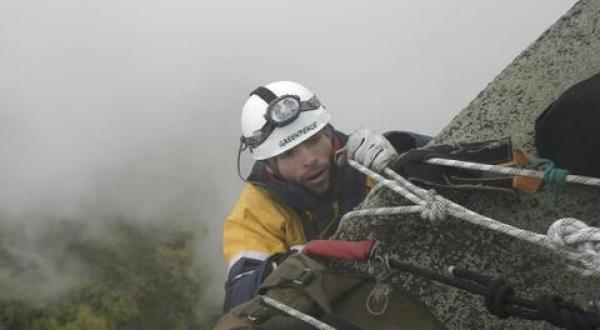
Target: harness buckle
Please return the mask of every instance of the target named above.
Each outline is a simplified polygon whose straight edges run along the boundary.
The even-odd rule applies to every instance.
[[[304,286],[311,282],[315,277],[313,270],[306,268],[305,268],[296,279],[292,280],[293,283],[297,285]]]
[[[250,323],[255,325],[260,324],[267,320],[272,316],[270,308],[266,307],[264,307],[260,309],[247,315],[247,318]]]

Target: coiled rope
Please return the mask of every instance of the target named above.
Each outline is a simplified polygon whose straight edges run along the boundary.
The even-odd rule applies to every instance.
[[[409,206],[352,211],[345,214],[340,221],[341,227],[351,218],[362,216],[374,216],[418,213],[424,218],[434,222],[442,221],[447,214],[469,222],[551,250],[573,263],[571,268],[584,276],[600,276],[600,233],[600,229],[588,226],[584,223],[576,219],[568,218],[559,220],[552,225],[546,235],[520,229],[479,214],[449,200],[437,194],[432,190],[426,190],[416,186],[389,168],[384,169],[384,173],[394,180],[389,179],[375,172],[352,160],[348,160],[349,164],[361,172],[373,178],[417,205]]]

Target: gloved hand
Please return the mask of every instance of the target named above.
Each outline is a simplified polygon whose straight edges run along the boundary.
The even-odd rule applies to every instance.
[[[360,164],[376,171],[382,171],[397,155],[396,150],[384,136],[373,131],[367,128],[361,128],[350,135],[346,148],[346,157],[354,160]]]

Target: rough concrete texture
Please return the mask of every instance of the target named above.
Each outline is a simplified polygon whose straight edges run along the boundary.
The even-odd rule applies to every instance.
[[[547,105],[571,85],[600,71],[600,0],[583,0],[578,3],[523,52],[480,93],[436,138],[434,142],[476,141],[511,136],[515,146],[534,154],[533,139],[534,121]],[[543,294],[557,294],[587,308],[590,298],[600,295],[600,279],[584,278],[568,270],[561,258],[531,244],[451,218],[439,225],[434,226],[417,216],[410,215],[367,220],[359,219],[349,222],[335,234],[338,239],[365,239],[370,232],[382,243],[385,253],[396,255],[404,261],[440,272],[450,265],[504,278],[514,286],[519,297],[533,298]],[[563,217],[575,217],[593,226],[600,226],[600,189],[581,186],[568,185],[562,193],[558,206],[554,205],[554,194],[546,187],[538,194],[515,194],[487,191],[437,190],[440,194],[477,212],[517,227],[544,234],[551,223]],[[449,329],[555,329],[546,322],[511,319],[502,320],[487,312],[482,298],[444,285],[401,273],[392,280],[398,288],[420,298]],[[408,204],[401,197],[385,189],[370,194],[362,207],[386,206]],[[353,269],[362,272],[364,267],[353,265]]]

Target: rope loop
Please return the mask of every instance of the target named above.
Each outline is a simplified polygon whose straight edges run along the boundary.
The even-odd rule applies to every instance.
[[[423,205],[423,209],[421,212],[421,217],[430,221],[434,224],[438,224],[447,218],[448,212],[447,205],[444,199],[438,198],[435,190],[430,189],[424,197],[425,205]]]
[[[377,316],[384,314],[387,308],[389,301],[389,295],[392,291],[392,287],[386,283],[381,283],[379,281],[371,291],[366,301],[365,307],[370,314]],[[373,309],[373,304],[379,306],[378,310]]]
[[[564,218],[556,221],[547,229],[547,237],[555,244],[568,246],[576,249],[582,252],[587,252],[600,253],[600,228],[589,226],[582,221],[574,218]]]

